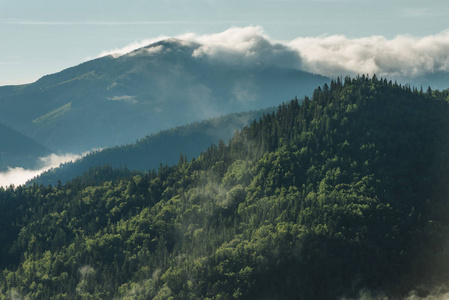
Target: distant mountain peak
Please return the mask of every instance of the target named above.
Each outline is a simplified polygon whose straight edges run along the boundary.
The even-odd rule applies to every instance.
[[[193,42],[180,39],[176,38],[170,38],[155,42],[157,43],[148,44],[150,45],[143,47],[145,48],[157,46],[162,45],[162,46],[171,47],[198,47],[201,45],[200,44]]]
[[[269,65],[261,69],[256,63],[245,63],[244,59],[237,59],[225,51],[214,53],[214,57],[206,55],[196,55],[203,46],[194,42],[172,38],[150,44],[116,58],[109,56],[98,58],[44,77],[36,82],[25,87],[13,89],[0,87],[0,121],[27,135],[51,149],[62,151],[81,153],[92,148],[100,148],[132,142],[143,136],[171,127],[232,112],[256,110],[278,104],[297,96],[307,95],[313,92],[313,87],[329,81],[327,78],[288,68],[281,68]]]
[[[201,46],[200,44],[194,42],[182,40],[177,38],[168,38],[148,45],[134,50],[119,57],[130,57],[138,55],[155,55],[167,53],[184,53],[190,55],[194,52],[193,51]]]

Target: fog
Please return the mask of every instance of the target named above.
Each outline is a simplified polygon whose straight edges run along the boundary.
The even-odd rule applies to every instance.
[[[56,154],[52,154],[48,156],[39,158],[41,168],[33,170],[27,169],[21,168],[23,167],[8,168],[8,170],[0,173],[0,187],[7,187],[11,185],[18,186],[24,184],[29,180],[50,169],[58,167],[62,163],[73,161],[81,157],[82,155],[71,154],[69,153],[60,155]],[[84,155],[88,153],[84,153]]]
[[[425,296],[419,296],[417,292],[413,291],[406,297],[401,300],[445,300],[449,299],[449,293],[447,288],[441,287],[437,287],[431,291],[429,295]],[[348,298],[344,297],[339,300],[389,300],[389,297],[382,293],[376,293],[364,290],[361,290],[357,298]]]

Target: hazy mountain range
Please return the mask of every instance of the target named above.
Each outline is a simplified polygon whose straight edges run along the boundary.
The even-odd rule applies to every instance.
[[[147,135],[161,130],[195,121],[228,113],[268,107],[310,93],[316,85],[322,84],[329,80],[324,77],[285,67],[267,66],[254,64],[230,65],[194,55],[200,44],[169,39],[139,49],[118,57],[110,56],[102,57],[42,78],[36,82],[28,85],[0,87],[0,121],[26,135],[54,151],[71,152],[81,152],[94,148],[112,146],[132,142]]]
[[[45,76],[32,84],[0,87],[0,122],[18,134],[0,132],[0,139],[8,142],[8,151],[1,150],[0,168],[4,171],[8,167],[38,168],[43,163],[37,158],[53,153],[80,153],[97,148],[104,148],[132,143],[150,134],[196,121],[236,112],[263,109],[311,93],[314,87],[329,82],[329,78],[298,70],[300,68],[313,72],[332,74],[345,71],[335,67],[335,62],[324,59],[321,63],[312,59],[313,49],[322,50],[325,45],[314,40],[296,40],[289,44],[276,43],[268,39],[255,28],[249,28],[231,45],[223,44],[223,40],[236,33],[231,30],[221,34],[218,45],[214,36],[161,40],[129,52],[119,50],[51,75]],[[398,65],[390,65],[392,74],[403,74],[408,82],[416,82],[418,88],[432,86],[446,86],[448,75],[444,70],[422,72],[411,77],[413,62],[408,68],[402,60]],[[377,52],[372,52],[381,73],[385,73],[386,57]],[[343,63],[348,51],[338,50],[329,51],[329,59],[339,57]],[[326,41],[333,45],[346,44],[330,36]],[[379,44],[386,49],[393,47],[385,41]],[[17,146],[25,145],[23,140],[30,138],[29,146]],[[370,41],[357,41],[357,47]],[[174,149],[178,153],[191,151],[183,149]],[[236,122],[232,128],[237,128],[243,124]],[[214,141],[224,137],[217,135]],[[366,65],[362,59],[361,64]]]
[[[39,144],[35,141],[25,136],[19,132],[11,128],[0,123],[0,145],[0,171],[4,171],[9,167],[38,168],[40,167],[39,162],[35,159],[38,157],[42,157],[51,154],[51,151],[47,148]]]

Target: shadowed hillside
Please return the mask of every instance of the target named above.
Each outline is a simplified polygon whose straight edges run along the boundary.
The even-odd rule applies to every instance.
[[[18,132],[0,123],[0,171],[3,171],[10,167],[36,168],[40,167],[38,158],[51,154],[50,150]]]
[[[60,181],[64,183],[69,180],[81,175],[92,167],[108,165],[114,168],[126,168],[146,172],[152,169],[157,169],[161,164],[166,165],[175,165],[179,160],[181,155],[190,158],[198,157],[209,145],[218,143],[219,140],[228,140],[232,137],[236,130],[240,129],[263,116],[263,114],[270,113],[276,109],[274,108],[251,112],[236,113],[178,127],[145,137],[132,144],[103,149],[89,154],[74,162],[65,163],[58,168],[50,170],[31,180],[28,184],[56,185]]]

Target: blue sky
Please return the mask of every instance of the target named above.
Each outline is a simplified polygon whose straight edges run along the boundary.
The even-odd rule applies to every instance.
[[[151,1],[137,0],[117,1],[81,0],[77,1],[57,0],[0,0],[0,85],[25,83],[33,81],[46,74],[53,73],[95,57],[104,51],[124,47],[132,43],[161,36],[177,36],[189,33],[200,35],[218,33],[234,27],[260,26],[265,34],[274,40],[291,41],[299,37],[313,37],[317,38],[335,35],[343,35],[350,40],[373,36],[382,36],[389,40],[393,39],[398,35],[409,35],[415,37],[422,37],[440,34],[449,28],[449,1],[437,0],[432,1],[340,0],[225,0],[167,0]]]

